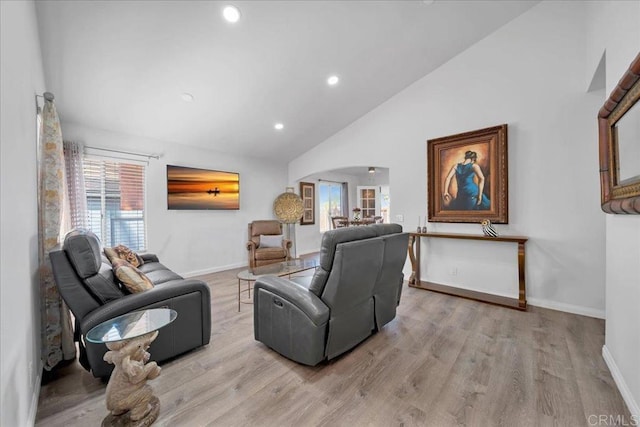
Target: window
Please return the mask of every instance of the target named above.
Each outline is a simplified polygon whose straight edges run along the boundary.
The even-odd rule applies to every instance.
[[[357,186],[358,194],[358,207],[361,208],[361,218],[373,218],[376,216],[380,215],[380,208],[377,202],[378,197],[379,193],[379,188],[374,186]]]
[[[346,196],[345,185],[340,183],[326,182],[319,182],[319,210],[320,232],[324,232],[332,229],[331,217],[336,216],[345,216],[346,207],[346,203],[343,201]]]
[[[380,204],[381,208],[380,210],[380,214],[383,218],[383,223],[390,223],[390,197],[389,186],[380,186]]]
[[[145,193],[145,166],[139,164],[115,162],[85,157],[83,169],[87,198],[88,228],[98,236],[105,247],[115,246],[121,243],[135,251],[144,251],[146,246],[144,209]]]

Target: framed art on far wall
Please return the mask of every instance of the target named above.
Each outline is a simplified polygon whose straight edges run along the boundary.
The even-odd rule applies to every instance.
[[[239,210],[239,204],[240,178],[238,173],[178,166],[167,165],[167,201],[169,210]]]
[[[302,199],[303,203],[303,214],[300,221],[300,225],[311,225],[315,224],[315,183],[300,182],[300,195]]]
[[[479,223],[486,218],[494,223],[503,224],[508,223],[508,178],[507,155],[507,124],[497,126],[445,137],[427,140],[428,174],[428,217],[431,222]]]

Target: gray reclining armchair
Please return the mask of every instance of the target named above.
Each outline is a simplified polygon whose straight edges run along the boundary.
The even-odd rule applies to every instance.
[[[62,250],[51,251],[50,255],[54,276],[59,292],[76,319],[75,339],[79,344],[81,365],[96,377],[107,377],[114,367],[102,359],[107,349],[104,344],[95,344],[84,340],[84,336],[90,329],[104,321],[129,312],[144,309],[166,307],[176,310],[178,315],[175,321],[161,330],[157,338],[151,345],[149,351],[153,360],[163,361],[195,348],[208,344],[210,340],[211,322],[210,290],[207,284],[199,280],[183,278],[160,263],[154,254],[142,254],[144,264],[139,268],[154,284],[153,288],[140,293],[130,294],[120,287],[109,262],[102,254],[98,238],[90,231],[76,230],[66,235]]]
[[[254,303],[254,335],[256,339],[286,357],[300,363],[313,366],[324,360],[332,359],[354,347],[394,318],[399,301],[404,277],[402,271],[406,258],[409,237],[398,224],[376,224],[367,226],[344,228],[325,232],[321,243],[320,264],[313,277],[289,280],[280,277],[266,276],[260,278],[255,282]]]

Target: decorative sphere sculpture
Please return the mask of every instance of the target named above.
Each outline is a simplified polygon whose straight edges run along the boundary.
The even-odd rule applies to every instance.
[[[284,223],[289,224],[297,222],[303,216],[303,202],[299,195],[295,194],[292,187],[288,187],[286,192],[279,195],[274,202],[274,212],[277,218]]]

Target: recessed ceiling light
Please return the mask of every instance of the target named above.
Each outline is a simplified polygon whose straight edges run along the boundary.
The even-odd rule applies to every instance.
[[[223,7],[223,16],[228,22],[233,23],[237,23],[240,18],[240,12],[238,8],[234,6],[230,5]]]
[[[183,100],[183,101],[187,102],[191,102],[194,100],[194,96],[192,94],[184,92],[181,96]]]
[[[335,75],[331,75],[327,80],[328,85],[332,86],[336,85],[339,81],[339,77]]]
[[[276,123],[274,126],[275,129],[278,130],[283,130],[284,126],[282,123]]]

